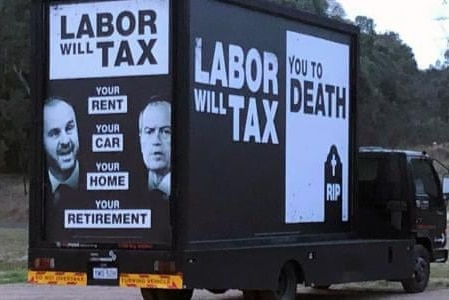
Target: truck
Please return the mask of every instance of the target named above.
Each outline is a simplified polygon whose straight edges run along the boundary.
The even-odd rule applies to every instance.
[[[446,262],[446,208],[449,189],[447,173],[440,178],[435,169],[436,160],[421,152],[368,147],[358,149],[356,139],[357,83],[359,63],[359,32],[355,26],[257,0],[73,0],[67,1],[37,0],[33,2],[32,67],[32,135],[33,145],[30,183],[28,281],[35,284],[98,285],[141,288],[143,299],[190,299],[193,289],[206,289],[217,292],[233,289],[242,289],[245,299],[294,299],[297,283],[319,288],[341,283],[384,279],[400,281],[407,292],[422,292],[428,284],[431,262]]]

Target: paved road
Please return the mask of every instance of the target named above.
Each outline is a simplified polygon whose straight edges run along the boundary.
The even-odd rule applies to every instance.
[[[133,288],[99,287],[47,286],[43,286],[24,284],[6,284],[0,286],[0,300],[101,300],[105,299],[112,300],[141,300],[140,290]],[[427,300],[445,300],[449,299],[449,288],[428,290],[424,293],[418,294],[407,294],[403,293],[400,287],[389,285],[385,287],[365,288],[346,286],[334,288],[328,291],[318,291],[308,288],[301,288],[298,292],[297,300],[324,300],[347,299],[351,300],[380,299],[384,300],[388,299]],[[215,295],[203,290],[195,290],[193,300],[242,300],[241,292],[236,290],[232,290],[220,295]]]

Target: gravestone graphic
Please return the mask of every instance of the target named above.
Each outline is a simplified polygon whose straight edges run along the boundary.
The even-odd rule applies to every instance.
[[[332,145],[326,159],[324,166],[324,187],[325,219],[325,223],[331,224],[334,223],[340,223],[342,220],[342,193],[343,195],[342,186],[342,165],[340,157],[336,146]]]

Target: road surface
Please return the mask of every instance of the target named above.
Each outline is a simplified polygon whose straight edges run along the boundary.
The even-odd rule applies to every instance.
[[[0,286],[0,300],[101,300],[105,299],[112,300],[142,300],[139,289],[133,288],[101,287],[50,286],[44,286],[24,284],[6,284]],[[398,299],[419,300],[423,299],[430,300],[445,300],[449,299],[449,288],[432,289],[420,294],[405,294],[402,290],[399,285],[389,285],[386,287],[364,288],[347,286],[340,287],[338,286],[328,291],[319,291],[308,288],[299,288],[298,293],[297,300],[323,300],[346,299],[352,300],[377,299]],[[242,295],[240,291],[236,290],[232,290],[220,295],[215,295],[203,290],[195,290],[193,297],[194,300],[242,300]]]

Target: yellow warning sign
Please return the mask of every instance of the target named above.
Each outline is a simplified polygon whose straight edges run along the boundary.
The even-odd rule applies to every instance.
[[[33,271],[29,270],[28,273],[28,282],[36,284],[44,284],[67,285],[87,285],[87,274],[79,272],[65,272],[43,271]]]
[[[174,289],[182,289],[183,285],[183,280],[182,275],[171,275],[149,274],[120,274],[120,287],[128,287],[151,288]]]

